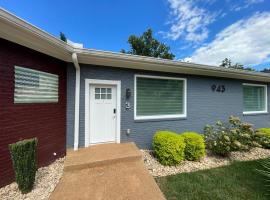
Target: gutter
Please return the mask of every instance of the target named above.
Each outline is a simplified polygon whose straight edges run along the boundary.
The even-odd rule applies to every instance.
[[[170,60],[134,55],[125,54],[91,49],[83,49],[75,48],[74,51],[77,52],[81,63],[113,67],[129,68],[134,69],[156,71],[168,72],[175,73],[197,75],[216,77],[222,77],[227,78],[249,80],[251,81],[270,82],[270,74],[260,72],[256,72],[244,70],[232,69],[224,68],[216,66],[207,65],[191,63],[182,62],[174,60]]]
[[[77,54],[76,53],[72,53],[72,60],[76,70],[76,74],[75,89],[75,111],[74,128],[74,150],[78,150],[79,142],[79,105],[80,97],[79,99],[80,93],[80,66],[78,60]]]

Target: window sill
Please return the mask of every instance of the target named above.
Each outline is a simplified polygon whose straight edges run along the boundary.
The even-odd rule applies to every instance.
[[[252,112],[243,112],[244,117],[245,116],[252,115],[263,115],[268,114],[268,111],[256,111]]]
[[[187,118],[187,116],[181,116],[179,117],[167,117],[151,118],[134,118],[134,121],[139,123],[140,122],[152,122],[167,121],[173,121],[186,120]]]

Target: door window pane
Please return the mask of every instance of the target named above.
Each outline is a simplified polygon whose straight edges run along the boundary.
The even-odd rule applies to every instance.
[[[107,99],[111,99],[111,94],[107,94]]]
[[[101,88],[101,93],[106,93],[106,88]]]
[[[95,99],[100,99],[100,94],[95,94]]]
[[[95,93],[100,93],[100,88],[95,88]]]
[[[95,99],[112,99],[112,88],[95,88]]]
[[[106,99],[106,94],[101,94],[101,99]]]

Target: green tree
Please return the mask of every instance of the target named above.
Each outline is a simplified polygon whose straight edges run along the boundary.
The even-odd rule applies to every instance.
[[[131,35],[129,36],[128,41],[129,44],[131,49],[127,51],[123,49],[119,52],[130,54],[146,56],[159,58],[168,59],[174,59],[175,55],[174,54],[170,52],[170,47],[161,42],[160,42],[152,36],[152,31],[153,30],[149,29],[148,30],[144,32],[141,36]]]
[[[270,68],[263,68],[265,69],[261,70],[261,72],[268,73],[270,73]]]
[[[232,63],[231,59],[226,58],[223,60],[222,61],[220,65],[221,67],[230,68],[237,69],[246,70],[253,71],[255,70],[251,67],[245,67],[241,64],[237,63],[233,64]]]
[[[231,60],[227,58],[226,57],[223,61],[222,59],[222,63],[219,65],[222,67],[230,68],[231,66]]]
[[[62,41],[67,42],[67,39],[64,33],[62,32],[60,32],[60,36],[59,36]]]

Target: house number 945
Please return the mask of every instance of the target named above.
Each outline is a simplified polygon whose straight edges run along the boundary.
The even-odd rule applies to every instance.
[[[211,87],[212,91],[215,92],[221,92],[221,93],[225,92],[226,88],[225,90],[225,85],[219,85],[213,84]]]

